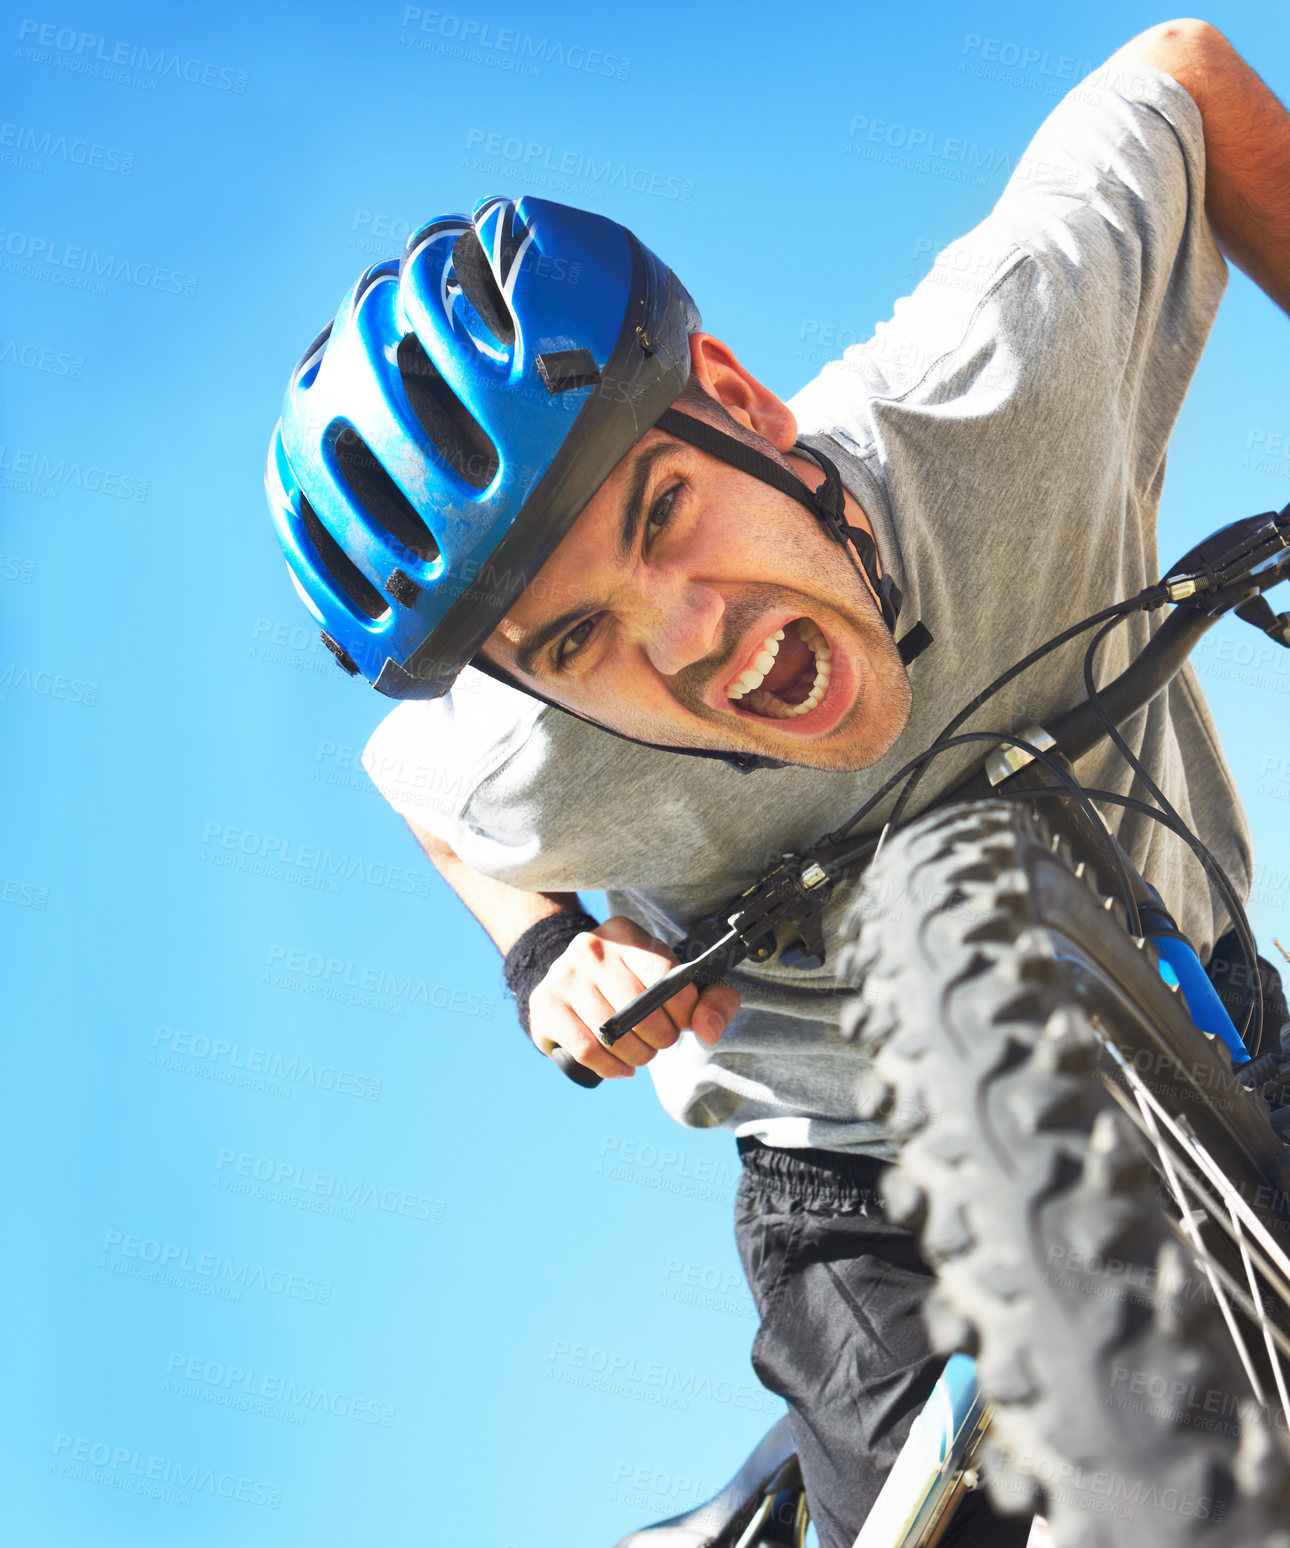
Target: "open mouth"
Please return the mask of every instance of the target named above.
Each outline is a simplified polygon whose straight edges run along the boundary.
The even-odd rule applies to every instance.
[[[820,705],[828,693],[832,666],[832,653],[821,631],[810,618],[798,617],[765,638],[750,663],[727,688],[727,696],[743,710],[768,718],[787,720],[806,716]]]

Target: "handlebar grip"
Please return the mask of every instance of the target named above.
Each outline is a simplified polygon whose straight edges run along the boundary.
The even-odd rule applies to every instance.
[[[581,1064],[566,1050],[557,1046],[552,1052],[550,1057],[566,1077],[578,1085],[587,1089],[593,1089],[602,1083],[602,1078],[591,1070]]]

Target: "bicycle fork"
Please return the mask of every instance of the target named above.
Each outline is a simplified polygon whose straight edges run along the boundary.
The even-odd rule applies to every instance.
[[[857,1538],[853,1548],[932,1548],[949,1522],[961,1495],[977,1483],[973,1464],[989,1423],[990,1411],[977,1385],[975,1361],[965,1354],[952,1355],[919,1415]]]

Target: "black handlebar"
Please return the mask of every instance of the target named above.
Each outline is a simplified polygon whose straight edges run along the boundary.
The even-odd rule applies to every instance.
[[[593,1089],[602,1083],[602,1078],[587,1067],[581,1064],[563,1048],[557,1046],[552,1050],[551,1058],[566,1077],[581,1087]]]

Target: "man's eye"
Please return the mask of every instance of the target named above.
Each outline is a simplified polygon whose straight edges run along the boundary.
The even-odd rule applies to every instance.
[[[554,653],[556,668],[562,669],[568,666],[587,642],[594,630],[601,615],[597,614],[584,619],[566,634],[556,645]]]
[[[654,540],[670,518],[675,500],[681,488],[681,484],[675,484],[663,492],[651,505],[644,527],[645,543],[647,548]]]

